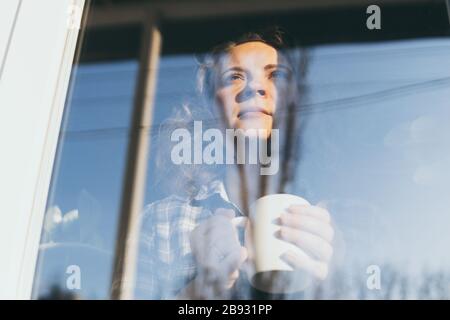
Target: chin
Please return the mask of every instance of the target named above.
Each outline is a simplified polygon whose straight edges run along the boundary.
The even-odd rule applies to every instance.
[[[266,139],[270,137],[272,129],[272,120],[270,116],[270,120],[265,117],[257,117],[249,119],[240,119],[237,124],[237,129],[244,130],[246,137]]]

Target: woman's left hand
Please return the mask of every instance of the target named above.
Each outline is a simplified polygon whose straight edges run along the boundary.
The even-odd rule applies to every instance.
[[[282,213],[279,219],[275,223],[281,226],[280,230],[276,232],[275,236],[282,240],[292,243],[302,250],[298,252],[289,251],[280,257],[295,269],[300,269],[305,271],[318,279],[323,280],[327,277],[329,267],[329,263],[333,254],[332,242],[334,235],[334,231],[331,225],[330,213],[325,209],[319,206],[303,205],[293,205],[287,209],[287,212]]]

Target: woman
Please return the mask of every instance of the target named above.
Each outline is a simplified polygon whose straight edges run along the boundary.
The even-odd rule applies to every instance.
[[[248,259],[248,253],[242,242],[242,236],[232,224],[232,219],[237,216],[247,216],[250,202],[269,192],[269,177],[260,175],[261,164],[234,164],[230,165],[198,166],[184,166],[177,176],[185,176],[185,183],[180,188],[187,192],[183,195],[175,194],[147,206],[142,217],[140,252],[136,289],[136,298],[156,299],[161,298],[213,299],[252,297],[245,293],[251,292],[244,273],[240,271]],[[248,140],[263,141],[268,144],[273,144],[274,130],[280,130],[284,143],[281,157],[286,165],[294,147],[296,128],[292,119],[298,95],[294,65],[281,49],[282,41],[281,32],[275,31],[270,35],[248,34],[234,42],[230,42],[214,50],[208,62],[200,68],[201,91],[206,98],[209,109],[202,114],[208,113],[213,118],[221,121],[207,121],[209,127],[224,129],[241,129]],[[304,254],[288,253],[281,258],[294,268],[302,270],[320,281],[326,278],[333,249],[331,245],[334,231],[330,223],[330,215],[326,210],[317,206],[292,206],[275,222],[281,226],[276,236],[299,247]],[[277,184],[282,185],[286,179],[286,174],[277,174]],[[192,115],[192,109],[186,108],[187,115]]]

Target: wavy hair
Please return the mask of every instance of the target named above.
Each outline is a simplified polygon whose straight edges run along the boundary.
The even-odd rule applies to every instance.
[[[260,41],[276,49],[285,58],[292,68],[294,77],[293,86],[294,97],[291,103],[281,109],[277,109],[275,123],[280,129],[281,147],[283,151],[281,157],[280,167],[283,171],[278,178],[278,186],[276,191],[283,192],[286,185],[293,176],[292,171],[297,158],[299,124],[296,120],[300,105],[301,99],[304,94],[303,85],[306,72],[307,61],[305,52],[291,52],[287,49],[293,46],[293,42],[287,42],[284,31],[277,27],[271,27],[258,32],[248,32],[234,40],[223,43],[215,47],[209,52],[197,58],[198,63],[197,78],[197,86],[198,102],[182,104],[170,117],[161,124],[156,140],[158,146],[156,160],[156,164],[159,176],[157,181],[164,182],[169,193],[192,197],[199,191],[202,186],[219,177],[223,174],[223,167],[216,165],[188,164],[175,165],[169,161],[171,148],[175,145],[170,140],[170,135],[176,128],[185,128],[192,132],[194,121],[202,121],[203,131],[209,128],[225,129],[224,117],[217,105],[215,100],[216,84],[216,75],[219,70],[222,57],[230,52],[233,47],[247,42]],[[267,193],[267,182],[261,181],[260,195]]]

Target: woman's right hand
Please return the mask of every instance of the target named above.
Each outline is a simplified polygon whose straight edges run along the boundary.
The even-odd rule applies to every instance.
[[[214,215],[197,226],[192,232],[190,238],[191,249],[197,264],[197,276],[189,285],[188,289],[184,295],[190,296],[184,298],[203,299],[225,299],[239,276],[239,269],[248,256],[247,250],[240,245],[236,228],[231,221],[235,216],[234,211],[229,209],[217,209]]]

